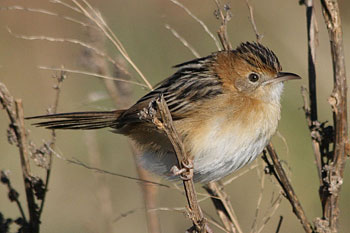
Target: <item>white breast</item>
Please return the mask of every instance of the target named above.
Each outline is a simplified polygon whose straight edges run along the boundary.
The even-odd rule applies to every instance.
[[[194,163],[195,171],[195,181],[206,182],[217,180],[232,173],[233,172],[252,161],[260,154],[271,138],[277,127],[270,125],[270,122],[257,122],[254,132],[245,130],[245,128],[237,124],[227,130],[227,125],[219,120],[212,124],[210,133],[206,135],[196,147],[193,152],[195,157]]]

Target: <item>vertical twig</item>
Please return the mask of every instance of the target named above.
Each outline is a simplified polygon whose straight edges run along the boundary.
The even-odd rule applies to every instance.
[[[32,178],[30,168],[28,152],[29,153],[27,142],[26,131],[24,127],[24,122],[22,101],[19,99],[14,100],[4,84],[0,83],[0,102],[6,110],[11,123],[10,126],[12,128],[15,135],[18,149],[19,149],[21,165],[24,183],[27,201],[29,216],[29,222],[21,225],[26,227],[24,227],[24,232],[37,233],[39,232],[40,222],[38,216],[37,203],[36,205],[34,191],[32,185]]]
[[[39,209],[38,213],[38,217],[40,220],[43,211],[47,194],[48,190],[49,181],[51,176],[52,165],[53,161],[53,151],[55,146],[56,140],[56,134],[55,130],[52,130],[51,137],[51,141],[49,144],[50,150],[47,150],[48,158],[48,165],[46,169],[46,176],[45,181],[44,190]],[[55,84],[54,88],[56,92],[55,91],[55,96],[54,103],[51,109],[50,109],[52,114],[58,113],[57,112],[57,110],[59,102],[61,90],[62,83],[66,77],[66,72],[62,71],[61,71],[59,75],[60,76],[54,76],[55,79],[56,77],[57,84]]]
[[[188,206],[190,212],[189,214],[192,221],[193,225],[188,231],[193,232],[213,232],[209,227],[201,209],[198,202],[197,196],[194,185],[193,178],[193,162],[188,156],[180,137],[177,132],[173,123],[172,117],[164,98],[162,94],[160,97],[156,99],[155,103],[150,105],[150,107],[140,112],[140,118],[153,123],[157,128],[165,133],[173,146],[174,151],[178,162],[178,166],[179,170],[183,170],[181,175],[183,182],[185,193],[187,198]],[[159,120],[156,116],[158,112],[160,116]],[[157,110],[155,110],[153,106],[155,106]]]
[[[214,0],[217,6],[217,10],[215,12],[217,18],[221,20],[221,24],[217,33],[223,48],[223,50],[232,50],[232,46],[228,38],[227,31],[227,25],[231,18],[232,17],[229,5],[225,4],[224,6],[225,14],[223,11],[220,3],[219,0]]]
[[[16,98],[15,102],[16,120],[13,125],[14,126],[19,148],[21,164],[24,182],[29,214],[29,227],[31,233],[35,233],[39,232],[39,224],[40,224],[37,213],[37,206],[35,200],[34,193],[32,188],[31,175],[30,166],[28,156],[28,150],[27,143],[26,134],[24,126],[24,120],[22,100]]]
[[[273,163],[273,165],[267,160],[266,156],[263,157],[269,168],[271,173],[273,174],[280,185],[284,192],[286,197],[290,203],[293,209],[294,214],[295,214],[301,223],[306,233],[312,233],[313,231],[311,224],[310,224],[302,207],[299,200],[296,195],[283,168],[275,151],[271,143],[266,147]]]
[[[334,136],[334,153],[331,158],[331,162],[328,171],[327,183],[329,184],[329,194],[326,198],[324,209],[324,216],[329,222],[329,227],[332,232],[338,232],[338,221],[340,212],[339,207],[339,198],[341,186],[342,185],[347,153],[348,133],[347,108],[347,88],[345,64],[342,27],[340,14],[337,0],[321,0],[323,14],[329,34],[333,67],[333,75],[334,87],[331,95],[328,101],[332,107],[333,115],[333,121],[335,133]]]
[[[211,197],[211,199],[220,218],[225,227],[229,232],[236,233],[241,233],[243,232],[236,217],[230,201],[228,199],[227,194],[223,191],[223,186],[219,184],[216,182],[211,182],[203,187],[208,193]]]
[[[304,97],[304,109],[311,135],[314,154],[320,183],[320,187],[323,187],[322,160],[322,156],[320,147],[318,127],[320,125],[318,121],[317,107],[316,78],[316,72],[315,68],[316,62],[316,48],[318,45],[318,40],[317,35],[318,31],[313,0],[305,0],[303,3],[306,7],[307,32],[308,46],[308,69],[309,91],[309,97],[307,102],[306,92],[305,89],[302,89],[302,94]]]
[[[249,18],[252,26],[255,33],[256,39],[258,43],[260,43],[262,38],[263,38],[263,35],[259,33],[255,22],[254,15],[254,10],[252,6],[249,2],[249,0],[246,0],[246,2],[249,12]]]

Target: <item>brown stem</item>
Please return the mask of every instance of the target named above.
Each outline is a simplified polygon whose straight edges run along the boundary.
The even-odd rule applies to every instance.
[[[217,4],[217,9],[216,13],[218,14],[217,17],[221,20],[221,24],[217,33],[221,43],[224,50],[231,50],[232,48],[232,47],[228,38],[227,31],[227,25],[231,18],[231,13],[229,10],[228,4],[224,6],[226,12],[224,13],[221,8],[221,6],[219,0],[215,0],[216,6]]]
[[[333,113],[333,121],[335,133],[334,136],[334,153],[331,159],[331,163],[329,167],[328,177],[326,178],[329,185],[328,189],[329,193],[324,204],[324,216],[329,222],[329,227],[332,232],[337,232],[339,216],[339,196],[343,178],[347,152],[346,147],[348,140],[347,104],[347,89],[345,63],[343,41],[343,36],[339,8],[337,0],[321,0],[323,16],[329,33],[333,67],[333,73],[334,87],[329,102],[331,105]]]
[[[307,102],[306,92],[303,88],[302,92],[304,99],[304,109],[309,128],[311,135],[313,149],[317,168],[320,183],[320,187],[323,187],[323,169],[322,156],[320,146],[319,137],[315,136],[319,134],[318,129],[319,124],[318,119],[317,112],[316,73],[315,64],[316,66],[316,48],[318,44],[318,40],[317,36],[318,32],[317,23],[315,15],[314,3],[313,0],[306,0],[303,2],[306,7],[307,34],[308,42],[308,69],[309,91],[309,97]],[[322,188],[320,188],[320,196],[322,199]]]
[[[235,214],[230,201],[228,199],[227,194],[223,191],[223,186],[219,184],[216,182],[211,182],[206,185],[202,187],[208,192],[211,197],[211,199],[219,216],[227,231],[234,233],[241,233],[243,232],[235,216]]]
[[[284,192],[286,197],[292,206],[294,214],[295,214],[301,223],[306,233],[312,233],[313,231],[312,227],[308,220],[299,200],[295,193],[291,184],[280,162],[277,154],[272,145],[272,143],[271,143],[266,147],[269,154],[273,163],[273,167],[266,158],[265,161],[268,165],[271,170],[272,173],[276,178]]]
[[[257,42],[260,43],[262,38],[263,38],[263,35],[258,32],[258,31],[254,17],[254,10],[252,6],[249,2],[249,0],[246,0],[246,2],[249,12],[249,18],[255,34]]]
[[[153,107],[153,103],[149,108],[144,110],[140,112],[140,117],[145,120],[150,121],[160,130],[162,130],[167,136],[173,147],[178,163],[178,168],[185,171],[182,173],[184,189],[187,199],[189,211],[189,214],[193,224],[193,227],[188,231],[207,232],[213,232],[209,227],[201,209],[198,202],[197,196],[194,185],[193,178],[193,166],[192,161],[189,157],[180,137],[177,132],[173,123],[172,117],[162,94],[155,102],[157,111],[157,113]],[[156,116],[158,112],[160,116],[160,120]]]

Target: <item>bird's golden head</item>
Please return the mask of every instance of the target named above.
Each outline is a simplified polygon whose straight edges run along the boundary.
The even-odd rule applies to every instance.
[[[274,52],[259,43],[246,42],[238,46],[235,50],[220,52],[217,53],[216,62],[214,66],[215,71],[220,79],[222,80],[223,88],[233,93],[242,95],[256,99],[267,99],[274,98],[276,90],[282,92],[283,81],[294,79],[301,79],[297,74],[282,72],[282,68],[278,59]]]

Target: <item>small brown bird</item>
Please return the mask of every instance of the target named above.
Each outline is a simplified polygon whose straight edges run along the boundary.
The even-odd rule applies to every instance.
[[[275,54],[269,49],[258,43],[245,42],[232,51],[219,51],[208,56],[177,65],[177,72],[163,81],[153,90],[139,100],[130,109],[99,112],[76,112],[30,117],[30,119],[48,119],[50,120],[34,124],[51,129],[81,129],[86,130],[110,127],[116,133],[128,136],[138,143],[143,153],[140,160],[141,164],[147,169],[153,172],[170,178],[174,176],[170,171],[173,166],[177,164],[172,146],[166,135],[159,131],[155,126],[140,119],[139,113],[162,93],[173,118],[175,127],[182,139],[186,149],[193,160],[194,168],[194,180],[203,183],[220,179],[253,161],[262,151],[276,131],[280,115],[280,99],[283,88],[283,82],[292,79],[301,79],[297,74],[281,72],[282,68]]]

